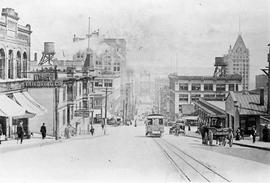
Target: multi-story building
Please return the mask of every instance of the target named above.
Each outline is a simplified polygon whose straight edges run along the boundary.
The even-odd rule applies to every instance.
[[[249,51],[245,44],[241,35],[238,35],[238,37],[232,49],[231,45],[228,51],[228,54],[224,55],[224,60],[227,66],[226,67],[226,73],[229,74],[240,74],[242,77],[242,82],[243,90],[246,90],[246,92],[249,88],[249,77],[250,73],[249,56]]]
[[[25,122],[23,125],[27,135],[29,136],[31,129],[29,129],[30,123],[29,119],[33,117],[44,113],[46,110],[32,98],[24,84],[30,78],[27,78],[27,73],[29,69],[29,64],[31,40],[30,38],[31,34],[31,26],[28,24],[24,26],[19,24],[19,18],[18,14],[14,9],[10,8],[3,8],[1,13],[0,24],[0,99],[0,122],[3,131],[7,138],[15,137],[16,129],[17,124],[21,121]]]
[[[199,99],[199,98],[203,98],[206,100],[224,100],[227,95],[230,91],[241,91],[242,89],[241,80],[241,76],[236,74],[234,75],[228,75],[223,77],[205,76],[180,76],[173,74],[169,74],[170,102],[170,107],[171,119],[174,119],[176,114],[180,112],[183,104],[190,104]]]
[[[155,79],[154,94],[154,103],[155,111],[159,113],[160,113],[162,106],[161,108],[162,100],[162,95],[161,97],[162,89],[163,89],[168,86],[169,86],[169,80],[166,78],[157,78]]]

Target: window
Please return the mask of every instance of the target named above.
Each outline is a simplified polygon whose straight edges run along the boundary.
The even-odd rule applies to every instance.
[[[3,79],[5,78],[5,53],[3,49],[1,47],[0,52],[0,78]]]
[[[225,91],[226,85],[224,84],[217,84],[216,87],[216,91],[220,91],[219,92],[221,91]]]
[[[63,125],[65,125],[66,121],[66,115],[65,117],[66,113],[66,110],[64,108],[63,113],[63,119],[62,117],[63,121]]]
[[[26,78],[27,76],[27,55],[24,51],[23,56],[23,77]]]
[[[201,84],[199,83],[192,83],[192,90],[195,91],[199,91],[201,88]]]
[[[213,84],[204,84],[204,91],[213,91]]]
[[[238,86],[238,84],[234,85],[236,86],[235,91],[239,91]]]
[[[18,50],[16,60],[16,62],[17,74],[17,78],[21,78],[21,54]]]
[[[193,101],[200,100],[198,99],[202,96],[199,94],[191,94],[191,101]]]
[[[188,102],[188,94],[179,94],[179,101],[184,102]]]
[[[229,91],[234,91],[234,84],[229,84]]]
[[[188,91],[188,83],[179,83],[179,90],[182,91]]]
[[[82,86],[80,82],[79,84],[79,96],[83,95],[82,94]]]
[[[204,94],[204,99],[207,100],[215,100],[215,94]]]
[[[63,91],[63,101],[67,100],[66,99],[66,88],[64,86]]]
[[[104,82],[104,86],[107,87],[112,87],[112,80],[110,79],[105,79]]]
[[[101,79],[97,79],[96,81],[95,79],[95,87],[102,87],[103,85],[103,83]]]
[[[8,77],[9,79],[13,79],[13,51],[11,50],[9,50],[8,55]]]

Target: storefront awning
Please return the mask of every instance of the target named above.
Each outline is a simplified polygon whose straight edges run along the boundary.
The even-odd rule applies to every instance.
[[[4,114],[4,116],[9,117],[16,117],[20,118],[18,117],[23,116],[26,114],[26,110],[22,107],[19,105],[14,101],[5,95],[3,94],[4,95],[0,95],[0,108],[1,110]]]
[[[47,109],[41,105],[27,92],[22,92],[24,96],[39,108],[43,110],[45,112],[47,112]]]
[[[40,106],[40,105],[35,104],[38,102],[33,102],[27,98],[27,97],[23,94],[28,92],[22,92],[24,93],[19,92],[17,93],[13,93],[13,95],[17,103],[19,104],[27,111],[31,113],[33,113],[37,115],[41,115],[45,113],[45,109],[44,111]]]

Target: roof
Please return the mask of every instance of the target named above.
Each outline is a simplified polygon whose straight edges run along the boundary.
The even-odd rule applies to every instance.
[[[223,104],[222,105],[221,101],[211,101],[211,103],[208,101],[202,100],[204,99],[200,99],[194,104],[196,105],[206,112],[208,114],[213,117],[225,117],[226,111],[225,113],[225,109],[224,109],[222,109],[223,105],[225,105],[225,103]],[[225,106],[224,107],[225,108]]]
[[[209,103],[225,111],[225,101],[206,101]]]
[[[267,115],[267,96],[264,96],[264,105],[260,105],[260,97],[259,95],[246,93],[245,94],[241,93],[238,93],[230,92],[229,95],[232,96],[233,100],[236,101],[239,107],[239,111],[240,115]]]
[[[231,80],[236,80],[241,81],[242,79],[241,75],[237,74],[225,75],[227,76],[222,77],[206,76],[180,76],[172,74],[168,75],[169,79],[183,80],[203,80],[201,81],[206,80],[226,80],[224,81]]]
[[[241,47],[246,48],[245,44],[241,35],[239,34],[235,43],[233,49],[234,50],[239,47]]]

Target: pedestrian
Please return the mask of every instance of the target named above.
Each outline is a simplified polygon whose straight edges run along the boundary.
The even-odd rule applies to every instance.
[[[102,120],[101,125],[103,131],[104,129],[104,122]]]
[[[65,136],[67,139],[70,138],[70,133],[69,135],[70,131],[69,126],[67,126],[64,131],[65,135]]]
[[[44,122],[40,129],[40,131],[42,135],[42,139],[45,139],[46,135],[46,127]]]
[[[24,135],[25,131],[24,133],[23,122],[22,121],[18,124],[17,129],[17,137],[18,135],[17,140],[17,144],[19,141],[19,139],[21,144],[22,144]]]
[[[254,127],[253,126],[251,134],[253,139],[253,143],[255,143],[256,137],[256,128]]]
[[[241,131],[239,126],[236,132],[236,135],[235,140],[238,140],[236,141],[240,140],[240,137]]]
[[[94,131],[94,129],[92,125],[90,131],[90,132],[93,137]]]
[[[3,135],[2,124],[0,124],[0,145],[2,140],[3,140],[2,137]]]
[[[266,142],[268,141],[269,131],[268,127],[266,126],[268,125],[265,125],[262,131],[263,137],[263,141]]]
[[[191,131],[191,128],[189,123],[188,126],[188,131]]]

